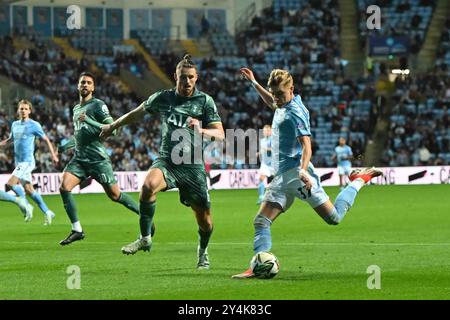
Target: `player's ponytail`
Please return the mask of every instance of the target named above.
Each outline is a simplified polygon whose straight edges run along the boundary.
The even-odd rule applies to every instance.
[[[183,58],[181,60],[177,65],[176,69],[178,70],[184,68],[193,68],[197,69],[196,65],[192,60],[192,59],[191,55],[187,54],[184,54]]]

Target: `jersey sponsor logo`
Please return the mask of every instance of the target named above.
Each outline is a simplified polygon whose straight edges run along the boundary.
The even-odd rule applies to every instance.
[[[181,114],[173,113],[172,112],[168,118],[167,117],[167,122],[172,124],[173,125],[178,127],[185,128],[187,127],[187,119],[188,117]]]
[[[88,128],[88,125],[84,122],[82,122],[78,120],[74,122],[75,131],[78,131],[83,128]]]

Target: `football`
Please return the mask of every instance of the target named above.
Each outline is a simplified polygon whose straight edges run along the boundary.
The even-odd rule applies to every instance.
[[[275,277],[279,271],[279,263],[277,257],[273,254],[269,252],[258,252],[252,259],[250,264],[254,274],[258,278],[267,279]]]

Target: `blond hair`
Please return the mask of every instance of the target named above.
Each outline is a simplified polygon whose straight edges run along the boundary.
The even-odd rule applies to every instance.
[[[29,106],[30,110],[30,113],[33,109],[32,104],[29,100],[23,99],[19,101],[17,105],[18,109],[21,104],[25,104]]]
[[[275,86],[284,88],[293,86],[293,78],[288,71],[280,69],[274,69],[270,74],[269,78],[268,83],[267,83],[269,87],[275,87]]]

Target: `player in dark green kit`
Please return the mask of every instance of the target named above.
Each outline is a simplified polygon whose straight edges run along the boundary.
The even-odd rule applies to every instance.
[[[210,201],[207,186],[206,173],[202,157],[202,136],[219,140],[224,140],[223,127],[214,102],[211,97],[195,88],[198,77],[196,67],[187,54],[177,65],[174,77],[176,81],[176,88],[157,92],[151,96],[137,108],[121,117],[109,125],[102,126],[101,137],[107,137],[117,128],[143,119],[146,112],[152,115],[159,113],[161,118],[162,143],[159,151],[160,156],[152,165],[147,175],[140,194],[140,224],[141,238],[123,247],[121,251],[125,254],[133,254],[140,250],[149,251],[152,244],[150,230],[155,210],[156,196],[158,192],[178,187],[180,195],[180,200],[183,204],[192,208],[195,214],[198,225],[199,243],[197,250],[198,258],[197,269],[209,269],[209,261],[207,249],[213,226],[210,209]]]
[[[109,109],[103,101],[93,97],[93,93],[95,89],[95,80],[93,75],[87,72],[80,74],[78,86],[80,101],[73,109],[74,135],[69,142],[62,146],[59,150],[64,151],[75,147],[75,154],[64,170],[60,189],[60,193],[68,216],[72,224],[72,230],[68,237],[60,242],[61,245],[66,245],[78,240],[82,240],[85,236],[78,218],[76,206],[71,191],[84,180],[91,177],[101,184],[109,198],[114,201],[120,203],[135,213],[139,214],[139,209],[138,205],[131,197],[124,193],[121,193],[113,172],[111,161],[99,136],[101,130],[101,126],[113,122],[113,120],[109,113]]]

